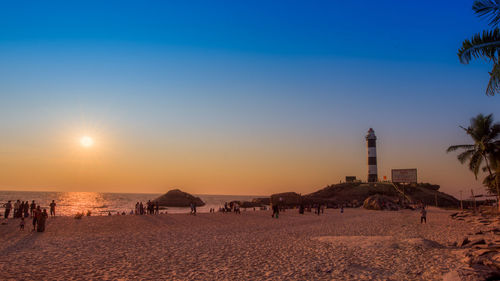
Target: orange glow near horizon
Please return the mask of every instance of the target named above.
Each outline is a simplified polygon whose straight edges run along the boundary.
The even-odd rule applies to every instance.
[[[328,140],[318,141],[311,139],[304,143],[296,142],[255,142],[243,139],[215,142],[181,138],[162,138],[156,141],[117,135],[100,136],[100,149],[73,150],[68,143],[48,143],[42,147],[30,148],[9,145],[0,161],[0,190],[24,190],[85,191],[137,193],[162,193],[176,187],[191,193],[204,194],[266,195],[279,192],[292,191],[305,194],[344,180],[346,175],[353,175],[366,181],[366,152],[362,136],[355,145],[337,142],[342,149],[334,148]],[[394,167],[401,168],[416,167],[419,172],[419,181],[442,184],[442,191],[456,195],[460,189],[470,191],[471,187],[480,187],[466,167],[459,164],[455,155],[447,154],[438,147],[415,156],[403,146],[385,141],[379,143],[379,177],[387,176],[390,180],[390,169]],[[94,140],[85,143],[81,138],[81,145],[88,148],[94,144]],[[430,165],[428,160],[438,154],[443,155]]]
[[[227,138],[208,131],[189,133],[173,131],[110,130],[111,126],[97,125],[87,121],[82,124],[69,122],[43,132],[30,136],[26,135],[20,140],[5,138],[0,149],[0,190],[69,191],[142,193],[163,193],[175,187],[190,193],[198,194],[267,195],[279,192],[293,191],[304,194],[313,192],[330,184],[338,183],[347,176],[355,176],[359,179],[366,180],[366,145],[363,133],[323,138],[305,135],[291,139],[280,133],[271,132],[266,135],[253,136],[237,133]],[[444,148],[452,142],[445,140],[435,143],[407,139],[391,138],[380,133],[381,141],[377,143],[379,178],[390,177],[390,168],[418,168],[419,181],[440,184],[442,191],[456,195],[462,190],[481,187],[480,182],[476,181],[465,165],[460,165],[454,154],[446,154]]]

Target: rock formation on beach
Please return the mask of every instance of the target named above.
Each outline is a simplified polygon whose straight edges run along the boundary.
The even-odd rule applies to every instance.
[[[409,186],[395,186],[391,183],[387,182],[381,183],[364,183],[354,182],[352,183],[344,183],[331,185],[312,193],[305,195],[301,195],[294,192],[288,192],[270,195],[270,203],[280,203],[279,198],[283,198],[281,204],[291,206],[296,206],[302,203],[307,205],[324,204],[330,207],[338,207],[342,205],[345,207],[362,207],[366,199],[374,195],[386,196],[384,198],[391,198],[391,202],[396,203],[403,198],[403,192],[406,201],[417,203],[423,203],[426,205],[436,205],[436,200],[439,207],[459,207],[459,200],[450,195],[438,191],[440,186],[427,183],[416,184]],[[368,205],[374,202],[370,201]]]
[[[363,206],[365,209],[374,210],[392,210],[396,211],[400,209],[397,203],[396,202],[395,198],[391,198],[387,196],[377,194],[369,197],[364,200]]]
[[[256,203],[258,202],[244,201],[237,201],[240,207],[243,208],[249,208],[260,207],[264,204]]]
[[[284,193],[280,193],[271,195],[271,203],[274,204],[278,204],[286,206],[296,206],[301,204],[302,202],[302,197],[300,194],[293,192],[286,192]]]
[[[414,202],[421,202],[427,205],[435,205],[437,199],[438,207],[459,207],[459,200],[450,195],[438,191],[439,185],[423,184],[419,184],[411,186],[397,186],[398,190],[390,183],[376,183],[372,184],[364,183],[343,183],[328,186],[320,190],[304,196],[304,200],[315,203],[323,203],[329,205],[340,205],[338,204],[351,205],[354,207],[358,207],[369,197],[376,194],[383,195],[394,198],[403,198],[402,190],[407,200]]]
[[[252,199],[252,203],[254,203],[262,205],[269,205],[271,204],[270,197],[259,197],[261,198],[256,198]]]
[[[204,206],[205,204],[201,199],[178,189],[174,189],[169,191],[165,194],[153,200],[158,202],[160,206],[173,207],[189,207],[193,201],[197,206]]]

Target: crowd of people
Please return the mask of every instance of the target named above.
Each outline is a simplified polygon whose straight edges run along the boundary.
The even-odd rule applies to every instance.
[[[154,214],[159,214],[159,204],[157,201],[153,202],[150,200],[148,200],[145,207],[144,204],[141,202],[137,202],[135,206],[135,212],[134,210],[135,215]]]
[[[13,205],[11,200],[10,200],[2,206],[5,208],[4,214],[4,218],[7,220],[12,212],[12,219],[20,219],[19,228],[20,230],[24,230],[25,226],[25,218],[31,217],[32,219],[33,231],[41,232],[45,231],[46,220],[49,215],[44,207],[42,210],[41,206],[36,204],[34,200],[30,203],[27,201],[23,201],[17,200]],[[49,204],[50,208],[50,215],[54,217],[56,214],[56,204],[54,200]]]
[[[219,208],[219,212],[226,213],[233,212],[236,214],[241,214],[241,212],[240,205],[237,203],[239,202],[225,202],[223,207],[221,207]],[[215,210],[214,211],[215,213]]]

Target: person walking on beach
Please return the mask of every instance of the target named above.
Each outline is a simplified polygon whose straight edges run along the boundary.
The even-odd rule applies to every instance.
[[[317,214],[319,217],[321,210],[321,204],[318,204],[317,207]]]
[[[273,204],[272,208],[273,212],[272,214],[272,218],[278,218],[279,216],[279,208],[278,204]]]
[[[299,209],[299,214],[304,214],[304,211],[305,207],[304,209],[304,204],[300,204]]]
[[[20,200],[18,199],[14,204],[14,211],[13,216],[14,218],[18,218],[19,216],[18,214],[20,206]]]
[[[50,204],[50,214],[51,216],[55,216],[55,210],[56,204],[53,199],[52,202]]]
[[[24,201],[21,201],[18,207],[17,213],[17,217],[19,218],[23,217],[24,205]]]
[[[32,220],[33,227],[33,231],[35,231],[36,228],[39,215],[40,212],[41,214],[41,211],[40,206],[36,206],[38,207],[33,211]]]
[[[427,211],[425,210],[425,206],[423,206],[421,212],[421,224],[425,222],[426,224],[426,217]]]
[[[150,200],[148,200],[147,205],[147,214],[153,214],[152,209],[152,204]]]
[[[24,207],[24,216],[26,219],[29,215],[29,201],[26,201]]]
[[[6,220],[9,216],[11,209],[12,209],[12,205],[10,200],[5,204],[4,203],[5,210],[4,217]]]
[[[30,205],[30,214],[33,218],[34,215],[34,212],[36,208],[36,205],[34,200],[32,200],[32,203]]]
[[[20,230],[24,230],[25,223],[24,218],[23,216],[21,219],[20,226]]]
[[[196,205],[193,201],[191,204],[191,213],[194,215],[196,215]]]

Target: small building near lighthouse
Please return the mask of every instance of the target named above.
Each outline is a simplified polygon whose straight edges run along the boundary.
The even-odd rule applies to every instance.
[[[366,135],[368,158],[368,177],[367,181],[370,183],[378,182],[377,160],[376,153],[376,136],[374,131],[371,127]]]

